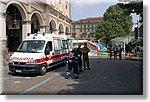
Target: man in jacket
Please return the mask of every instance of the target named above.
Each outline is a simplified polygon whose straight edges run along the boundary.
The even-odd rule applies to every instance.
[[[76,80],[78,77],[79,72],[78,71],[78,60],[79,54],[77,50],[77,48],[73,48],[73,49],[70,53],[69,51],[68,60],[68,71],[66,72],[70,73],[72,70],[73,68],[73,75]]]
[[[87,43],[84,43],[84,47],[82,48],[83,54],[83,60],[84,66],[84,70],[86,70],[86,66],[87,64],[87,69],[91,70],[91,68],[89,68],[89,58],[88,54],[90,51],[91,50],[87,47]]]

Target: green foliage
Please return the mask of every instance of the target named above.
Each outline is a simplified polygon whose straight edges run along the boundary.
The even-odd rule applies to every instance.
[[[141,0],[132,1],[134,0],[127,0],[131,2],[127,3],[119,3],[118,5],[123,9],[124,9],[126,14],[129,15],[132,13],[136,13],[136,14],[141,16],[141,18],[142,18],[140,22],[143,22],[143,1]],[[120,1],[124,1],[126,0],[122,0]]]
[[[96,30],[96,35],[97,39],[104,38],[106,39],[107,38],[109,42],[109,39],[122,36],[126,36],[127,35],[131,32],[132,28],[132,18],[131,16],[126,14],[124,9],[121,8],[120,5],[117,4],[117,5],[110,6],[106,11],[103,16],[103,21],[98,24]]]

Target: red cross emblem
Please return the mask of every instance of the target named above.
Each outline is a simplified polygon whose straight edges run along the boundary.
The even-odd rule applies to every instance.
[[[69,58],[73,58],[73,53],[70,53],[69,56]]]

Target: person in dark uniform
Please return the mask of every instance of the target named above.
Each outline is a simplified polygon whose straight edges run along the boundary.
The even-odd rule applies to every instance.
[[[112,59],[112,54],[113,48],[114,47],[110,46],[109,51],[110,55],[110,59]]]
[[[78,62],[79,68],[79,72],[83,72],[82,67],[82,57],[81,59],[82,53],[81,44],[78,44],[78,49],[77,47],[78,53],[81,55],[78,57],[78,61],[80,62]]]
[[[114,51],[114,59],[117,59],[117,52],[118,50],[116,45],[113,49]]]
[[[119,58],[121,61],[122,57],[122,48],[120,44],[119,46],[119,50],[118,48],[119,52]]]
[[[87,69],[91,70],[91,68],[89,68],[89,58],[88,54],[90,51],[91,50],[87,47],[87,43],[84,43],[84,47],[82,48],[83,54],[83,60],[84,66],[84,70],[86,70],[86,66],[87,64]]]
[[[73,75],[76,80],[78,77],[78,73],[79,75],[78,70],[78,57],[80,56],[77,50],[77,48],[73,48],[73,50],[69,52],[68,59],[68,68],[67,73],[69,73],[70,74],[73,68]]]

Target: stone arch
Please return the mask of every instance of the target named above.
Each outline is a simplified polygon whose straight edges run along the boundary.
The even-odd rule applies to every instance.
[[[58,27],[59,29],[59,34],[64,33],[64,27],[62,23],[60,23]]]
[[[16,1],[9,1],[11,2],[7,3],[5,11],[6,13],[8,12],[6,12],[8,7],[11,5],[13,5],[17,7],[21,14],[22,20],[22,21],[26,19],[27,15],[27,13],[24,7],[23,6],[23,5]]]
[[[32,12],[30,17],[31,21],[31,33],[38,33],[36,32],[40,31],[40,29],[44,21],[44,19],[42,15],[42,14],[37,11],[33,11],[35,12]]]
[[[40,25],[42,25],[44,21],[44,19],[43,15],[39,12],[38,11],[34,11],[31,13],[30,20],[34,14],[37,16],[39,21]]]
[[[22,31],[22,21],[26,19],[26,15],[27,15],[25,10],[23,6],[19,3],[15,1],[13,1],[9,2],[6,6],[6,11],[5,9],[6,15],[6,30],[7,42],[7,46],[9,51],[15,51],[16,49],[20,44],[22,40],[22,35],[23,37],[22,33],[23,29]]]
[[[70,34],[70,30],[68,26],[66,26],[65,31],[66,36],[67,35]]]
[[[56,21],[53,19],[51,19],[49,25],[50,29],[49,29],[52,34],[54,30],[55,32],[57,30],[56,26],[57,28]]]

